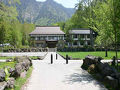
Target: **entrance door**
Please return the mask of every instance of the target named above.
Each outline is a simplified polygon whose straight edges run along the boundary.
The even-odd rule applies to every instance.
[[[46,44],[47,42],[47,47],[50,48],[56,48],[56,46],[58,42],[56,41],[47,41]]]

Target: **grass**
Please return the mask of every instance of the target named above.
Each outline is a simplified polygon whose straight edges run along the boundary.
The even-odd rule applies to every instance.
[[[21,87],[25,84],[27,80],[31,75],[33,68],[34,67],[30,67],[29,70],[28,70],[25,78],[21,78],[21,77],[16,79],[15,84],[15,89],[13,90],[21,90]]]
[[[4,68],[6,66],[14,68],[15,64],[15,62],[0,62],[0,69]]]
[[[16,57],[12,57],[4,56],[0,56],[0,59],[14,59]]]
[[[37,60],[38,58],[38,56],[31,56],[29,57],[33,60]]]
[[[112,59],[113,57],[114,55],[115,57],[115,52],[109,51],[108,53],[108,57],[105,57],[105,51],[98,51],[94,52],[59,52],[59,54],[63,55],[65,57],[67,53],[69,57],[70,56],[73,58],[78,58],[83,59],[88,55],[99,56],[105,59]],[[118,58],[120,58],[120,52],[118,52]]]

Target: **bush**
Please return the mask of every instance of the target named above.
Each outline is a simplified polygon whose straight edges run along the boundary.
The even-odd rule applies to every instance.
[[[81,47],[70,47],[58,48],[57,50],[60,52],[73,52],[86,51],[94,51],[94,48],[91,46],[85,46]]]

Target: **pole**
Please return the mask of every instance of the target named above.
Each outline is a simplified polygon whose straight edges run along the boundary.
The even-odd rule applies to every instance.
[[[58,55],[56,53],[56,61],[58,59]]]
[[[68,64],[68,55],[66,55],[66,64]]]
[[[53,55],[51,53],[51,64],[53,64]]]

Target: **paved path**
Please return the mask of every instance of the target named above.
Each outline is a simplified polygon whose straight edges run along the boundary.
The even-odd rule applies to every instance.
[[[9,53],[0,53],[0,56],[43,56],[48,52],[19,52],[11,53],[13,52]]]
[[[80,68],[80,65],[83,63],[79,60],[75,61],[71,60],[68,65],[65,64],[65,60],[60,56],[58,56],[58,60],[55,60],[55,58],[54,59],[54,64],[51,65],[50,62],[50,57],[51,53],[49,53],[48,53],[46,57],[43,61],[33,61],[33,65],[34,69],[33,70],[32,75],[28,83],[24,88],[24,90],[108,90],[106,89],[105,89],[103,85],[102,85],[91,77],[91,75],[90,75],[85,71]],[[52,53],[54,56],[55,57],[55,55],[57,53]]]

